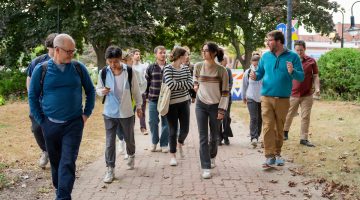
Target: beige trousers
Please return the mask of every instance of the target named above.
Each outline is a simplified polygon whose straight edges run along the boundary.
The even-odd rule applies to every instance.
[[[302,140],[307,140],[309,134],[310,116],[313,103],[313,98],[311,94],[310,96],[302,97],[291,97],[290,100],[290,107],[287,115],[285,124],[284,129],[284,131],[289,131],[292,122],[294,117],[298,111],[299,105],[301,109],[301,115],[300,113],[301,119],[301,127],[300,136]]]
[[[290,104],[289,102],[289,98],[281,98],[261,96],[261,104],[263,124],[263,137],[265,153],[265,157],[273,157],[281,154],[281,150],[283,143],[283,131],[284,125]]]

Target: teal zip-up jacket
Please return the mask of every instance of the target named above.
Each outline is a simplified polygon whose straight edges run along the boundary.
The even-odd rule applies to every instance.
[[[263,80],[263,83],[261,93],[262,96],[267,96],[285,98],[290,97],[291,93],[292,85],[292,80],[294,79],[300,82],[304,81],[304,74],[300,58],[295,52],[285,49],[284,52],[277,57],[275,54],[269,51],[269,52],[264,53],[262,57],[259,62],[258,69],[255,73],[256,73],[256,80]],[[293,65],[294,70],[293,70],[292,74],[288,74],[287,62],[291,62]]]

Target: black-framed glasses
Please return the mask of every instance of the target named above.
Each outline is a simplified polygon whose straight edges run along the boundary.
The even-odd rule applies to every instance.
[[[201,52],[204,53],[209,52],[209,49],[202,49]]]
[[[59,48],[68,54],[68,55],[72,55],[76,53],[77,51],[76,47],[74,50],[65,50],[64,48],[57,46],[54,48]]]

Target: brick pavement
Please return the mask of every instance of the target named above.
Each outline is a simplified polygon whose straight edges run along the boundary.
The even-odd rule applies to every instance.
[[[169,166],[169,154],[158,152],[153,153],[149,151],[150,143],[150,135],[144,136],[138,131],[140,127],[136,127],[136,157],[134,170],[126,170],[126,162],[121,154],[117,156],[115,171],[116,180],[111,184],[104,184],[102,180],[106,169],[103,156],[80,171],[79,176],[75,183],[73,194],[73,199],[111,200],[116,199],[137,199],[141,200],[182,199],[241,199],[245,200],[260,199],[321,199],[321,191],[314,189],[314,185],[305,185],[301,183],[306,178],[299,176],[292,176],[288,168],[295,166],[289,162],[283,167],[268,171],[262,170],[261,165],[264,159],[260,148],[256,149],[250,149],[247,135],[248,129],[242,122],[233,120],[232,127],[235,137],[230,139],[232,145],[228,146],[220,146],[216,160],[217,167],[212,170],[213,178],[206,180],[201,179],[201,172],[199,156],[199,148],[198,134],[194,110],[194,105],[192,105],[191,112],[191,119],[190,132],[184,146],[185,159],[181,160],[178,159],[178,166],[174,167]],[[289,180],[298,184],[294,187],[288,187]],[[311,198],[304,195],[304,191],[311,194]]]

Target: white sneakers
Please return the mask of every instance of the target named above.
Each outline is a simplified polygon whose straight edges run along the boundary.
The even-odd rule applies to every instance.
[[[211,158],[211,168],[215,168],[216,167],[215,162],[215,158]]]
[[[128,157],[127,164],[128,167],[127,170],[133,170],[134,169],[135,159],[135,155],[132,155]]]
[[[175,157],[172,157],[170,160],[169,164],[171,165],[169,166],[177,166],[177,161]]]
[[[156,144],[152,144],[152,145],[150,149],[151,152],[156,152],[157,145]]]
[[[126,153],[126,144],[124,140],[119,140],[119,152],[122,156],[123,155]]]
[[[114,172],[114,168],[112,167],[107,167],[107,171],[103,180],[104,183],[112,183],[113,180],[115,175]]]
[[[43,151],[39,160],[39,167],[40,167],[44,169],[46,166],[49,160],[48,154],[45,150],[44,153]]]
[[[205,179],[210,179],[211,177],[211,170],[209,169],[203,169],[202,178]]]
[[[169,151],[168,147],[161,147],[161,152],[164,153],[168,153]]]

